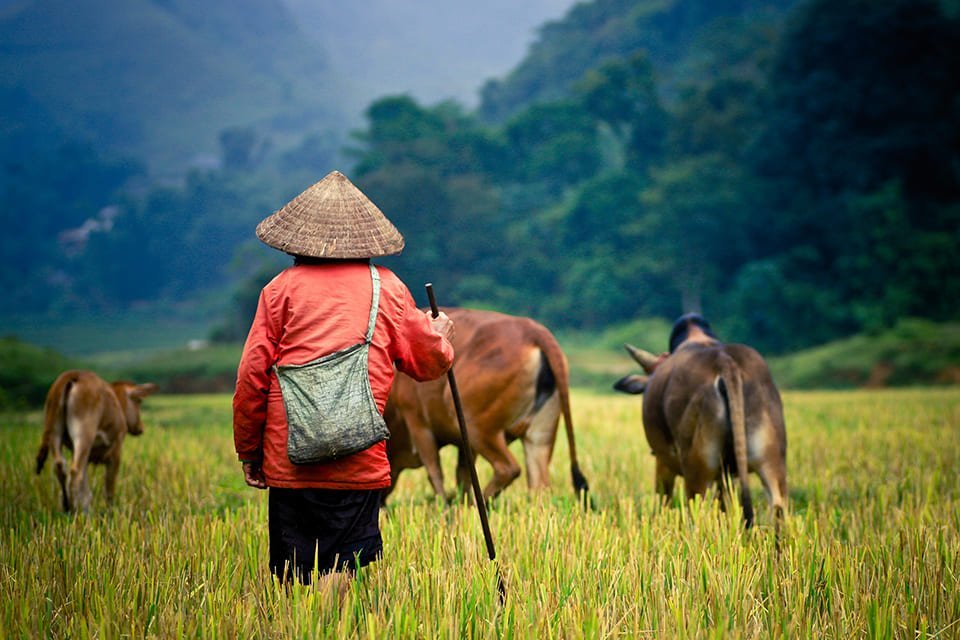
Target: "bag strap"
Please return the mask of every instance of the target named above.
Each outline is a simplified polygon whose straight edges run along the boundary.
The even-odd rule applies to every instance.
[[[378,311],[379,302],[381,287],[381,283],[379,273],[377,269],[371,261],[369,265],[371,273],[373,288],[371,308],[365,341],[368,345],[372,342]]]

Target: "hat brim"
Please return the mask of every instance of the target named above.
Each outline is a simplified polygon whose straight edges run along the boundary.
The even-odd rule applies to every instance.
[[[259,223],[256,229],[256,236],[267,245],[289,254],[320,258],[369,258],[399,254],[405,246],[403,236],[374,203],[340,172],[335,171],[307,189],[276,212]]]

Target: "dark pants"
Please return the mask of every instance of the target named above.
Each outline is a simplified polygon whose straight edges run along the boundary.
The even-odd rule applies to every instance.
[[[295,578],[305,585],[310,583],[312,571],[316,568],[321,574],[336,571],[354,570],[377,560],[382,551],[382,541],[379,525],[379,512],[383,490],[343,490],[270,488],[268,506],[270,558],[270,569],[282,581],[289,581]]]

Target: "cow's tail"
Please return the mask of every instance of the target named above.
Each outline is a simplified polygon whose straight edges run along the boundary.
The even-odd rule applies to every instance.
[[[718,387],[725,402],[728,425],[732,431],[735,459],[740,489],[742,510],[746,528],[750,528],[753,524],[754,516],[751,497],[749,488],[747,443],[742,375],[739,368],[731,357],[723,357],[721,375]]]
[[[59,384],[59,378],[48,393],[45,403],[44,412],[44,429],[39,450],[36,457],[36,474],[41,473],[49,453],[56,429],[65,429],[66,423],[66,406],[70,391],[74,383],[73,379],[67,379],[63,385]]]
[[[565,426],[570,458],[572,483],[575,491],[591,508],[595,506],[589,492],[588,481],[580,469],[577,456],[573,422],[570,404],[569,381],[569,373],[566,358],[552,334],[544,328],[538,332],[537,343],[553,375]]]

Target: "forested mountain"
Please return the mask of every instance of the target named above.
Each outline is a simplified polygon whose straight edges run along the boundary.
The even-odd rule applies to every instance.
[[[397,267],[412,280],[439,280],[458,302],[485,304],[538,317],[554,325],[595,326],[651,315],[668,317],[702,309],[727,335],[775,352],[811,345],[858,331],[881,328],[906,315],[955,320],[960,261],[960,55],[957,13],[932,0],[847,1],[809,0],[787,10],[787,4],[595,0],[577,5],[561,23],[546,27],[528,57],[502,83],[488,85],[479,114],[388,97],[371,106],[356,176],[402,228],[414,230],[407,246],[420,253]]]
[[[206,301],[235,289],[238,311],[225,321],[220,338],[242,338],[259,288],[284,261],[252,239],[254,223],[334,167],[345,171],[388,215],[407,238],[405,253],[387,261],[418,295],[423,282],[434,281],[444,303],[481,306],[532,316],[556,328],[599,328],[641,317],[673,318],[685,311],[703,310],[725,336],[777,353],[891,325],[904,316],[956,321],[960,259],[960,28],[956,3],[931,0],[768,0],[597,0],[579,3],[561,19],[543,27],[528,54],[509,74],[487,87],[477,110],[452,101],[423,104],[406,92],[378,97],[367,108],[346,149],[339,145],[343,133],[305,130],[287,110],[300,142],[267,154],[263,135],[253,127],[218,128],[218,167],[191,171],[182,184],[160,187],[142,180],[143,166],[80,143],[53,140],[45,151],[19,155],[0,171],[0,224],[19,231],[1,237],[0,312],[122,308],[148,301]],[[9,84],[8,94],[19,97],[8,121],[37,140],[50,132],[40,119],[54,117],[41,97]],[[130,6],[179,13],[173,22],[216,33],[227,17],[190,11],[193,5],[132,0]],[[286,28],[282,11],[261,25],[235,25],[231,31]],[[63,11],[71,4],[24,4],[34,11]]]
[[[662,89],[684,79],[690,71],[689,65],[698,59],[689,49],[697,44],[705,28],[718,19],[741,18],[748,23],[757,22],[776,23],[796,0],[716,0],[709,2],[679,0],[638,2],[634,0],[595,0],[577,4],[561,19],[545,23],[529,53],[506,77],[488,81],[482,89],[481,115],[488,120],[500,121],[533,103],[555,100],[570,95],[576,82],[588,71],[604,61],[627,57],[638,51],[644,51],[665,85]]]
[[[68,138],[92,142],[101,153],[134,156],[154,174],[181,176],[189,166],[208,166],[217,160],[219,133],[228,128],[251,128],[276,148],[292,145],[309,133],[332,134],[342,140],[371,100],[388,93],[408,93],[428,100],[450,98],[474,101],[482,81],[508,70],[523,54],[540,20],[561,15],[574,0],[496,0],[482,4],[434,0],[408,3],[380,0],[356,3],[304,0],[253,0],[189,2],[185,0],[0,0],[0,152],[9,155],[36,148],[38,142]]]
[[[306,131],[336,129],[343,126],[342,90],[318,41],[303,34],[281,0],[123,0],[27,0],[5,4],[0,10],[0,139],[6,156],[37,149],[36,134],[44,141],[66,138],[94,141],[100,152],[135,156],[150,168],[181,173],[188,165],[217,159],[219,134],[227,128],[256,126],[264,134],[280,139],[301,138]]]
[[[388,74],[392,86],[426,87],[412,80],[414,74],[442,67],[472,74],[459,49],[494,41],[476,28],[502,32],[495,45],[473,49],[483,58],[522,53],[521,43],[539,11],[560,13],[566,0],[535,0],[519,8],[498,2],[482,7],[425,1],[413,11],[396,4],[299,3],[294,0],[185,2],[181,0],[0,0],[0,222],[9,231],[0,237],[0,315],[15,313],[71,314],[175,300],[206,299],[211,288],[223,290],[258,266],[261,254],[251,232],[255,222],[332,168],[347,169],[339,149],[365,105],[357,101]],[[471,18],[452,27],[458,13]],[[332,68],[329,52],[344,66]],[[249,250],[256,257],[235,259]]]

